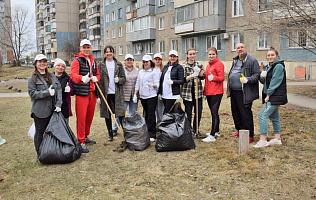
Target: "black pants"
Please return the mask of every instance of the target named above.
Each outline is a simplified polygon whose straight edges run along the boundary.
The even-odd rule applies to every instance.
[[[108,94],[106,99],[113,114],[115,114],[115,94]],[[110,111],[108,109],[108,112],[109,118],[105,118],[106,125],[109,133],[112,132],[112,119]],[[119,117],[119,121],[121,125],[122,123],[122,119],[123,121],[124,116],[120,116],[122,117]]]
[[[238,131],[242,129],[249,130],[250,137],[254,137],[254,131],[253,114],[251,109],[252,107],[252,103],[246,104],[244,104],[243,92],[240,90],[231,90],[231,109],[235,127]]]
[[[46,118],[39,118],[34,114],[32,114],[33,118],[34,118],[34,122],[36,131],[34,137],[34,142],[35,148],[37,152],[37,155],[39,155],[39,149],[43,139],[43,135],[45,131],[47,126],[49,123],[51,116],[50,116]]]
[[[187,115],[188,121],[190,122],[190,126],[192,122],[192,109],[194,106],[194,110],[195,116],[193,122],[193,132],[196,132],[196,112],[197,114],[196,107],[196,99],[194,98],[193,97],[192,101],[187,101],[183,99],[183,102],[185,106],[185,111]],[[200,126],[201,116],[202,116],[203,102],[202,98],[199,98],[198,101],[198,127]]]
[[[206,96],[207,98],[208,105],[211,112],[212,118],[212,129],[210,133],[213,137],[217,131],[218,132],[219,132],[219,128],[220,120],[218,111],[221,103],[221,101],[223,94],[216,94],[218,95]]]
[[[164,109],[163,113],[166,114],[164,113],[168,113],[176,101],[176,99],[163,99]]]
[[[145,119],[148,130],[148,131],[150,138],[156,138],[156,117],[155,110],[157,103],[157,97],[158,96],[147,99],[140,99],[143,107],[143,109],[145,113]]]

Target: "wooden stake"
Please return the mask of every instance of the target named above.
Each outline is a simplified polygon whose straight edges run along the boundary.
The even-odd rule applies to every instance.
[[[249,130],[239,130],[239,153],[242,154],[248,154],[249,150]]]

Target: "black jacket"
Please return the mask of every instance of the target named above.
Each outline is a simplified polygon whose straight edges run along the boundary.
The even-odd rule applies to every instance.
[[[176,62],[173,66],[171,70],[170,77],[173,82],[172,87],[172,91],[173,95],[180,95],[180,87],[184,82],[184,70],[182,66]],[[160,79],[160,83],[158,91],[158,94],[162,94],[163,85],[164,79],[164,77],[169,67],[169,64],[168,64],[164,66]]]
[[[70,79],[69,75],[64,71],[62,75],[60,77],[56,76],[61,85],[62,93],[62,99],[63,103],[61,107],[61,111],[64,117],[64,118],[68,118],[69,116],[69,107],[68,102],[66,98],[67,93],[65,93],[65,88],[67,85],[68,82],[69,84],[69,79]]]

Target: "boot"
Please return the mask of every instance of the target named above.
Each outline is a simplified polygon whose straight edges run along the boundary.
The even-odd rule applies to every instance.
[[[109,141],[113,141],[113,133],[112,129],[109,133],[108,140]]]

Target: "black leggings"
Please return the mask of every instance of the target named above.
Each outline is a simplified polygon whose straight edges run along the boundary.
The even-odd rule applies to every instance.
[[[156,138],[156,117],[155,110],[157,103],[157,97],[158,96],[147,99],[140,99],[143,107],[143,109],[145,113],[145,119],[148,130],[148,131],[150,138]]]
[[[219,128],[220,120],[218,112],[220,105],[223,94],[216,94],[218,95],[207,96],[207,100],[210,111],[211,109],[212,121],[212,129],[210,134],[213,136],[214,136],[216,132],[219,132]]]
[[[37,155],[39,155],[39,149],[43,139],[43,135],[45,131],[47,126],[49,123],[51,116],[50,116],[46,118],[38,118],[33,112],[32,117],[34,118],[34,122],[36,131],[34,137],[34,142],[35,148],[37,152]]]
[[[111,110],[114,115],[115,113],[115,94],[108,94],[107,97],[107,103],[108,103]],[[108,132],[112,132],[112,119],[110,111],[108,109],[108,112],[109,118],[105,118],[105,122],[108,130]],[[119,118],[118,116],[120,124],[122,124],[122,119],[123,121],[124,116],[120,116]]]

